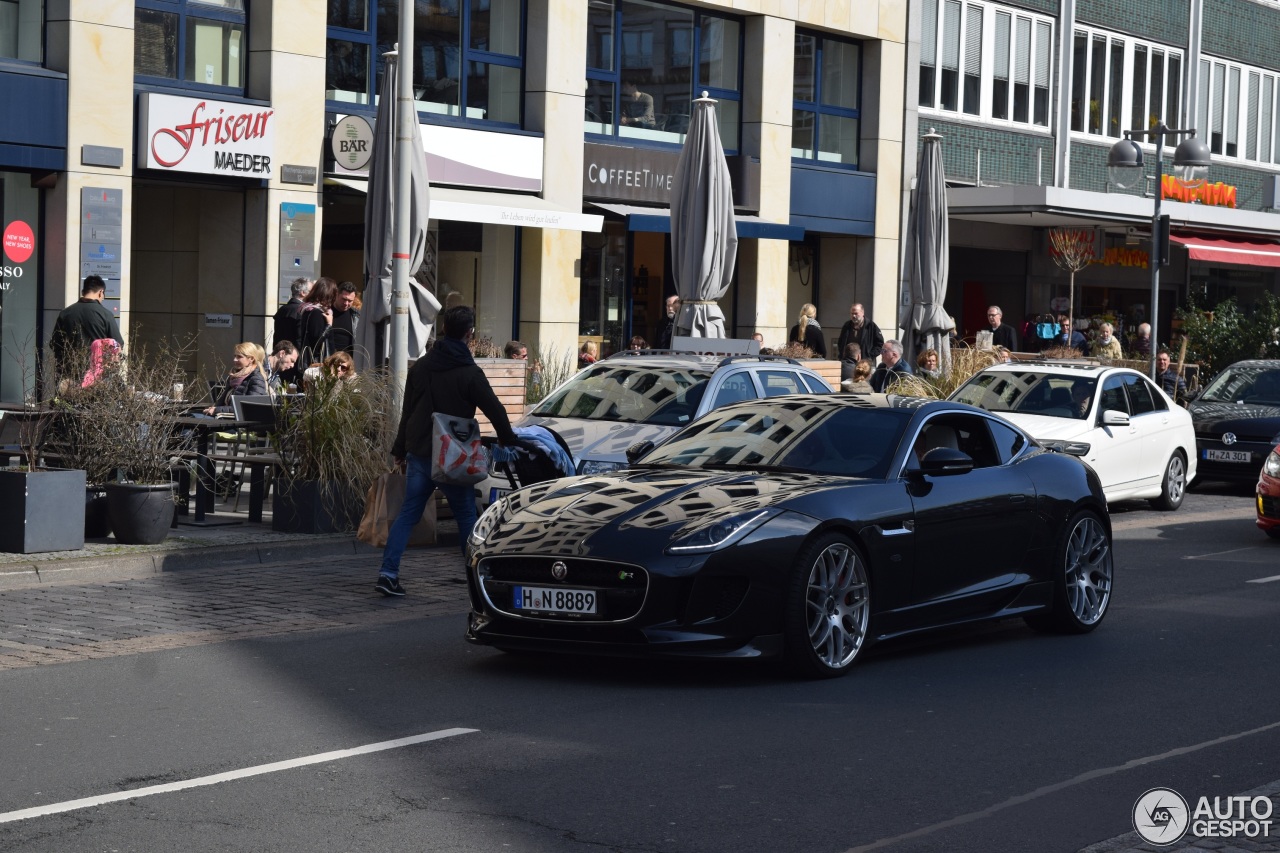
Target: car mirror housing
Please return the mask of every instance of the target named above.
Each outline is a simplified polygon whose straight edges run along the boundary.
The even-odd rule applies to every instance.
[[[1130,422],[1130,417],[1128,413],[1123,412],[1116,410],[1105,410],[1102,416],[1102,424],[1110,426],[1127,426]]]
[[[650,440],[642,440],[628,447],[625,454],[629,464],[636,462],[654,448],[655,444]]]
[[[923,474],[931,476],[948,476],[967,473],[973,469],[974,463],[972,458],[959,450],[945,447],[938,447],[928,451],[920,460],[920,470]]]

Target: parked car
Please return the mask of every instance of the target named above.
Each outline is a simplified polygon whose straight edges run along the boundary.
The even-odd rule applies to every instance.
[[[1253,482],[1255,474],[1275,445],[1280,442],[1280,360],[1248,360],[1234,363],[1216,376],[1190,404],[1200,462],[1199,473],[1201,480],[1218,480],[1232,482]]]
[[[1280,539],[1280,445],[1276,445],[1268,455],[1262,467],[1257,485],[1257,514],[1256,525],[1274,539]]]
[[[773,356],[717,356],[688,353],[661,353],[622,351],[586,368],[550,393],[534,410],[516,423],[516,427],[539,425],[550,429],[563,439],[581,474],[603,473],[626,465],[626,448],[644,439],[657,444],[706,412],[732,402],[801,393],[830,393],[832,389],[820,375],[791,359]],[[511,484],[505,476],[493,475],[481,484],[480,505],[485,505],[510,491]]]
[[[782,655],[799,674],[818,677],[842,675],[872,642],[943,626],[1017,616],[1037,628],[1082,633],[1095,629],[1108,610],[1113,574],[1111,529],[1103,490],[1096,474],[1077,458],[1044,450],[1019,428],[974,407],[898,396],[805,395],[734,403],[708,413],[659,445],[635,447],[630,468],[532,485],[504,496],[483,513],[468,540],[469,641],[511,650],[650,656],[748,658]]]
[[[1083,458],[1097,471],[1108,501],[1146,497],[1157,509],[1177,510],[1183,501],[1187,485],[1197,476],[1196,441],[1190,415],[1144,375],[1131,369],[1091,363],[1046,361],[1000,364],[977,373],[951,395],[952,400],[971,404],[1000,414],[1045,444]]]

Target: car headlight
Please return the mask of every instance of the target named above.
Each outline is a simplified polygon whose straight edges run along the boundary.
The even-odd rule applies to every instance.
[[[1272,477],[1280,478],[1280,454],[1273,450],[1268,456],[1264,463],[1263,470],[1266,474]]]
[[[592,475],[608,473],[624,467],[625,463],[612,461],[596,460],[583,460],[578,467],[578,473],[581,475]]]
[[[1047,448],[1056,452],[1081,457],[1087,456],[1092,446],[1088,442],[1074,441],[1067,441],[1056,439],[1037,439],[1038,443]]]
[[[476,521],[468,538],[468,544],[473,547],[481,546],[497,526],[507,503],[506,496],[489,505]]]
[[[706,524],[681,537],[668,546],[667,552],[684,554],[712,552],[728,546],[738,541],[770,519],[781,513],[780,509],[770,508],[762,510],[755,510]]]

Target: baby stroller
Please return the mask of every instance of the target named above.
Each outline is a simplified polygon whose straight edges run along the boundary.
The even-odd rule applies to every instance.
[[[525,442],[526,448],[506,448],[497,444],[496,439],[486,439],[493,461],[491,472],[496,478],[506,477],[512,490],[541,482],[572,476],[576,473],[576,467],[571,450],[561,436],[551,429],[540,426],[514,428],[517,436]]]

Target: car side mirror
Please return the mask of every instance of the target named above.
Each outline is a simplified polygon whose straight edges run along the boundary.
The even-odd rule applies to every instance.
[[[1106,426],[1126,426],[1130,424],[1130,417],[1128,413],[1123,412],[1116,410],[1105,410],[1102,415],[1102,423]]]
[[[974,467],[973,459],[965,453],[955,449],[944,447],[938,447],[928,451],[920,460],[920,473],[931,476],[951,476],[970,472]]]
[[[628,463],[634,463],[644,456],[656,446],[652,440],[642,440],[628,447],[625,453]]]

